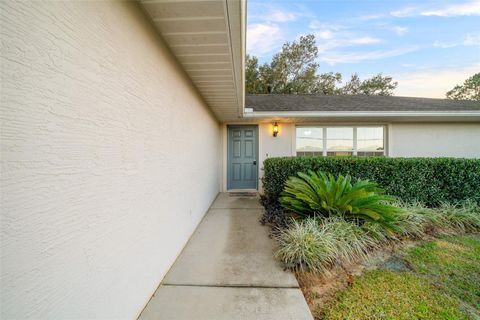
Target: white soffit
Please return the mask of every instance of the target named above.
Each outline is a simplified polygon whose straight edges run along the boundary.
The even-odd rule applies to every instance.
[[[245,45],[245,0],[139,0],[144,9],[150,16],[157,29],[202,95],[204,99],[219,120],[224,121],[234,120],[242,117],[244,104],[244,67]]]

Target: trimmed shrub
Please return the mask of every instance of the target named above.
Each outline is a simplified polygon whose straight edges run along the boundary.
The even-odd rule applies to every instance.
[[[398,158],[376,157],[363,158],[351,157],[284,157],[282,158],[270,158],[264,161],[264,169],[263,186],[265,194],[268,198],[277,199],[284,188],[285,183],[289,177],[296,176],[299,172],[318,171],[329,172],[335,176],[349,174],[354,180],[358,179],[375,181],[388,194],[409,202],[419,201],[429,206],[436,206],[444,202],[455,203],[469,199],[480,203],[480,159],[432,158]]]

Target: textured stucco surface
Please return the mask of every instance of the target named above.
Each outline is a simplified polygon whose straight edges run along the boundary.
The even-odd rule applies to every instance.
[[[453,157],[480,158],[480,123],[462,123],[444,124],[440,123],[434,124],[391,124],[389,127],[389,155],[395,157]]]
[[[1,171],[1,318],[98,318],[131,319],[138,315],[181,250],[218,192],[220,184],[220,135],[219,126],[136,3],[95,1],[57,2],[23,2],[1,1]]]
[[[261,180],[263,176],[263,163],[267,158],[278,157],[291,156],[295,155],[295,123],[284,123],[278,122],[279,130],[277,137],[273,137],[273,123],[259,123],[259,161],[260,165],[259,176],[259,189],[263,191]]]

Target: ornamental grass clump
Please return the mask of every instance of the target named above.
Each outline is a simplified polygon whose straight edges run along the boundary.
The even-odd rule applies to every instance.
[[[448,203],[442,203],[438,210],[440,215],[443,217],[443,222],[445,226],[445,229],[450,230],[456,233],[473,232],[480,232],[480,206],[478,203],[471,201],[466,201],[461,203],[452,205]]]
[[[395,239],[404,238],[418,239],[422,238],[426,235],[427,229],[431,229],[432,223],[439,218],[431,209],[425,207],[418,203],[407,204],[407,203],[398,202],[393,205],[402,208],[395,216],[393,224],[394,224],[396,232],[393,236]]]
[[[396,217],[393,223],[397,230],[398,235],[411,238],[420,238],[426,235],[447,234],[471,232],[480,232],[480,207],[475,201],[465,201],[457,204],[442,203],[438,208],[429,208],[418,202],[412,203],[397,203],[397,205],[403,209]]]
[[[377,246],[378,241],[371,237],[357,225],[345,220],[340,217],[332,217],[323,219],[313,218],[309,218],[302,220],[293,220],[288,229],[281,230],[273,235],[279,246],[275,254],[277,258],[284,262],[287,267],[292,269],[304,271],[310,271],[328,274],[333,265],[340,265],[361,259],[365,259],[369,250]]]
[[[394,217],[392,224],[395,231],[386,228],[382,225],[368,220],[361,223],[341,217],[326,217],[319,216],[302,219],[292,219],[287,228],[277,230],[273,235],[278,245],[275,256],[284,263],[287,268],[299,271],[310,271],[328,275],[333,267],[340,266],[353,262],[365,260],[373,250],[381,248],[390,242],[395,242],[410,239],[418,240],[429,236],[444,235],[468,232],[480,232],[480,206],[474,202],[466,202],[456,205],[445,204],[438,208],[428,208],[419,203],[412,203],[408,204],[399,202],[395,204],[402,209]]]
[[[279,201],[285,211],[292,213],[301,217],[309,217],[316,216],[331,217],[339,216],[349,220],[371,221],[380,224],[387,229],[394,230],[396,226],[392,223],[395,219],[395,215],[401,210],[399,208],[388,204],[396,198],[384,194],[384,190],[379,188],[377,184],[368,180],[358,180],[352,184],[350,175],[340,175],[335,179],[333,175],[320,172],[316,172],[309,170],[308,174],[300,172],[297,176],[290,177],[285,184],[284,190],[280,195]]]

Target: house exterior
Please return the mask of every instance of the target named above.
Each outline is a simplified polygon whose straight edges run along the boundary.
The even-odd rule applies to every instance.
[[[305,155],[352,155],[480,157],[480,106],[476,103],[439,101],[430,99],[342,97],[245,97],[244,76],[245,40],[245,2],[241,0],[176,1],[170,0],[140,0],[142,1],[1,2],[1,163],[1,318],[133,318],[137,317],[188,240],[219,191],[231,190],[261,190],[262,161],[267,157]],[[316,101],[300,105],[297,100],[311,99]],[[279,134],[272,136],[275,121]]]
[[[480,158],[480,102],[472,101],[456,101],[444,99],[415,98],[388,96],[363,96],[267,95],[247,95],[245,105],[246,109],[245,118],[251,121],[255,120],[259,127],[259,164],[269,157],[290,156],[364,156],[415,157],[453,157]],[[273,137],[273,126],[276,122],[279,132]],[[257,183],[261,190],[261,180]],[[261,169],[259,175],[260,179],[262,175]]]

